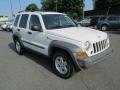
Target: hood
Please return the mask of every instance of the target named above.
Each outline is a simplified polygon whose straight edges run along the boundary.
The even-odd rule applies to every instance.
[[[104,39],[107,38],[107,34],[103,32],[89,28],[83,27],[72,27],[68,28],[64,28],[51,30],[47,30],[47,33],[50,34],[61,37],[67,38],[78,41],[82,42],[87,41],[99,41]]]

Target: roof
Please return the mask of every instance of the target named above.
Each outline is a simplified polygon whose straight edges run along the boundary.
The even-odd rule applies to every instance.
[[[24,12],[18,12],[21,14],[28,14],[35,13],[39,13],[43,15],[48,14],[62,14],[64,13],[54,12],[40,12],[40,11],[28,12],[22,11]]]
[[[64,13],[54,12],[39,12],[42,14],[62,14]]]

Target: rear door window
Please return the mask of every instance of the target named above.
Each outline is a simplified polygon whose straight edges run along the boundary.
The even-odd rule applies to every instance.
[[[27,14],[23,14],[21,17],[20,23],[19,26],[21,28],[26,28],[27,27],[27,23],[29,15]]]
[[[108,20],[111,21],[116,21],[120,19],[117,17],[109,17]]]
[[[101,16],[100,21],[104,21],[106,18],[107,17],[102,17]]]

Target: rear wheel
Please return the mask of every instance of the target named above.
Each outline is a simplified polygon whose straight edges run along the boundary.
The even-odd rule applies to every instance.
[[[73,66],[71,62],[72,59],[71,58],[66,52],[62,51],[59,51],[54,54],[52,59],[53,63],[53,69],[54,69],[56,74],[62,78],[66,79],[72,76],[74,70]]]
[[[19,39],[16,39],[15,42],[15,47],[16,51],[19,55],[23,54],[24,50],[24,48]]]

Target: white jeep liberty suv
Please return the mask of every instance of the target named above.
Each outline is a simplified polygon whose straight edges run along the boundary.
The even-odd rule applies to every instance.
[[[95,30],[88,28],[82,27],[78,27],[66,14],[53,12],[21,12],[17,14],[13,25],[13,39],[15,44],[16,52],[19,54],[23,54],[25,48],[28,48],[35,51],[40,53],[49,57],[53,67],[57,75],[63,78],[70,78],[75,70],[80,70],[84,68],[86,68],[100,61],[100,58],[109,54],[112,50],[110,47],[109,38],[107,34],[103,32]]]

